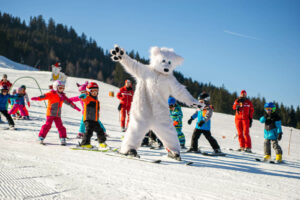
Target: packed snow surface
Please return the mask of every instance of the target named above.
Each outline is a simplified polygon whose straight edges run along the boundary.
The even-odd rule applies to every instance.
[[[283,138],[280,144],[284,152],[283,157],[285,164],[272,164],[256,162],[255,158],[263,158],[263,125],[254,119],[251,135],[254,154],[241,153],[229,150],[229,148],[238,149],[238,140],[233,138],[236,133],[234,122],[234,116],[218,113],[214,113],[212,120],[212,133],[219,143],[223,152],[228,154],[224,157],[210,157],[197,154],[182,154],[182,158],[194,162],[193,166],[187,166],[168,160],[164,150],[151,150],[145,147],[140,148],[138,152],[142,157],[153,159],[161,159],[165,162],[158,164],[148,163],[116,157],[112,157],[99,152],[81,151],[70,150],[81,140],[76,139],[81,118],[81,113],[66,105],[63,106],[62,118],[68,134],[67,146],[61,146],[55,124],[44,141],[48,144],[44,146],[38,143],[38,133],[45,120],[46,109],[43,102],[32,102],[29,111],[32,120],[28,121],[19,120],[15,121],[18,130],[0,130],[0,199],[103,199],[107,200],[124,199],[164,199],[168,200],[181,199],[300,199],[300,161],[299,156],[300,130],[292,129],[288,127],[283,127]],[[119,114],[117,108],[119,101],[115,98],[109,96],[110,91],[117,93],[118,88],[98,81],[100,86],[101,120],[106,128],[109,136],[107,144],[114,147],[120,147],[122,133],[119,124]],[[18,78],[28,76],[35,78],[41,86],[43,93],[47,92],[51,76],[51,72],[30,71],[9,69],[1,67],[0,76],[4,73],[8,74],[8,79],[12,82]],[[194,112],[194,108],[183,108],[183,130],[189,147],[195,123],[188,125],[187,121]],[[16,82],[15,87],[25,84],[30,97],[39,96],[40,92],[35,82],[31,79],[25,78]],[[84,83],[86,79],[69,77],[67,81],[66,90],[67,96],[71,97],[79,95],[75,82]],[[199,144],[202,150],[212,151],[205,137],[201,136]],[[0,124],[1,129],[8,126],[2,115],[5,124]],[[288,148],[291,136],[290,153],[288,156]],[[92,139],[92,144],[97,145],[96,141]],[[274,153],[272,149],[272,157],[274,160]]]

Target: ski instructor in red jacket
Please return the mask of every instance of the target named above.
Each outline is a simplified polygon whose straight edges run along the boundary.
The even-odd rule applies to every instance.
[[[130,112],[131,104],[133,98],[134,92],[132,86],[132,84],[130,80],[126,80],[125,82],[125,86],[119,89],[121,90],[117,93],[117,97],[120,101],[120,104],[119,109],[121,113],[121,127],[123,132],[125,132],[129,122],[129,116]],[[127,116],[127,121],[126,126],[125,128],[126,114]]]
[[[235,100],[233,107],[233,110],[236,110],[235,118],[235,122],[238,134],[239,141],[240,145],[240,147],[239,151],[251,152],[251,147],[252,149],[251,142],[251,138],[249,133],[249,129],[252,125],[252,121],[254,110],[252,103],[247,97],[247,94],[245,90],[242,90],[239,98]]]

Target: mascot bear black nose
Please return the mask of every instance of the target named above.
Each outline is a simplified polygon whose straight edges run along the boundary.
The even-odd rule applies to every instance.
[[[164,70],[165,72],[169,72],[169,69],[165,68]]]

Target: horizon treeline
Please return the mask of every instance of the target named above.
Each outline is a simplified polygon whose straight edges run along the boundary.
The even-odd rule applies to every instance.
[[[66,75],[83,78],[95,79],[119,87],[123,86],[126,79],[130,79],[134,81],[130,75],[125,72],[120,64],[111,61],[109,52],[100,47],[94,39],[88,37],[83,33],[79,36],[74,29],[62,24],[56,23],[52,17],[46,22],[42,16],[31,17],[28,24],[23,20],[18,17],[14,17],[6,13],[0,13],[0,54],[14,61],[35,67],[43,71],[50,71],[53,63],[60,62],[62,66],[62,70]],[[175,71],[174,74],[180,83],[184,84],[192,95],[196,98],[203,90],[210,94],[212,103],[216,112],[231,114],[235,113],[232,109],[233,102],[239,95],[235,92],[229,92],[224,85],[220,87],[216,87],[210,83],[202,83],[186,77],[181,73]],[[295,108],[291,105],[290,107],[274,102],[281,117],[283,125],[296,128],[300,128],[300,107]],[[264,114],[264,105],[266,101],[264,97],[250,97],[255,109],[254,115],[254,119],[258,119]],[[149,63],[148,59],[141,58],[138,52],[132,51],[127,53],[132,57],[143,63]]]

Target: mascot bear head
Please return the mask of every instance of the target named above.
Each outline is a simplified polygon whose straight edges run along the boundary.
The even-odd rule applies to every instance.
[[[182,64],[184,59],[180,56],[176,54],[175,55],[174,49],[167,48],[163,47],[162,48],[156,47],[152,47],[150,50],[150,67],[154,69],[156,71],[162,74],[167,75],[173,74],[174,69],[178,66]]]

